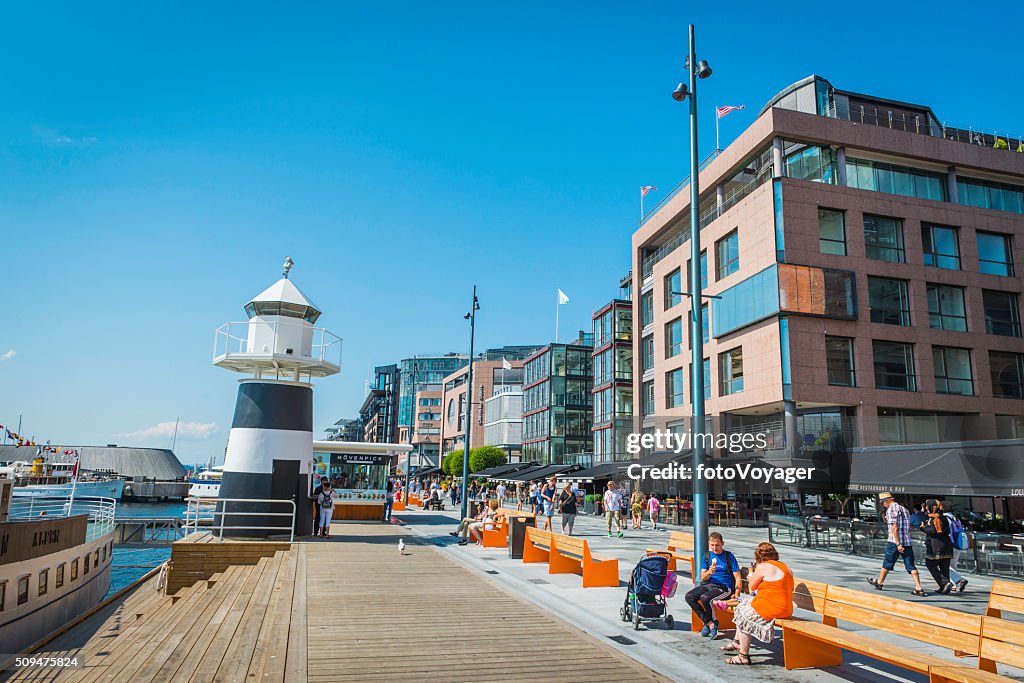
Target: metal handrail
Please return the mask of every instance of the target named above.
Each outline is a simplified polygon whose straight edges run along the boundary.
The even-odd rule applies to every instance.
[[[328,358],[328,351],[338,345],[338,360],[336,364],[340,364],[340,360],[342,339],[325,328],[319,327],[310,328],[299,323],[293,323],[282,321],[261,321],[260,324],[272,328],[274,333],[274,346],[276,347],[279,326],[308,329],[312,330],[312,341],[310,353],[306,358],[311,358],[324,362],[335,362]],[[248,353],[249,329],[250,321],[226,322],[218,328],[215,334],[213,358]]]
[[[58,496],[50,497],[32,496],[23,499],[13,498],[10,503],[8,518],[21,520],[47,518],[63,518],[81,515],[88,515],[86,540],[95,540],[113,531],[117,504],[116,499],[104,497],[82,497]]]
[[[187,497],[186,501],[185,522],[184,530],[186,535],[199,530],[200,521],[214,521],[219,518],[218,531],[222,542],[224,530],[244,530],[289,531],[289,542],[294,542],[294,530],[297,507],[294,500],[231,498],[207,498]],[[225,518],[231,516],[250,517],[254,516],[267,517],[289,517],[288,526],[258,526],[239,524],[225,524]],[[227,511],[227,503],[265,504],[270,505],[290,505],[291,512],[275,512],[251,510],[231,512]],[[200,510],[202,503],[215,505],[212,510]]]

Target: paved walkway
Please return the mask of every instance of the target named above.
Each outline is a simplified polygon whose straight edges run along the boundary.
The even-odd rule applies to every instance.
[[[418,509],[396,514],[410,534],[430,542],[468,568],[488,575],[540,606],[599,637],[625,636],[636,644],[614,645],[624,652],[680,681],[716,674],[735,680],[798,681],[923,681],[927,679],[867,658],[846,653],[843,666],[820,670],[786,671],[781,665],[781,642],[777,641],[767,648],[752,648],[753,668],[726,666],[717,645],[689,633],[690,612],[680,593],[669,604],[677,623],[673,632],[656,623],[637,631],[620,621],[618,615],[630,572],[647,547],[665,547],[669,530],[652,531],[648,523],[643,531],[627,530],[623,538],[608,538],[603,517],[578,515],[574,535],[585,537],[598,557],[619,557],[621,587],[582,589],[577,575],[548,575],[546,565],[528,564],[508,558],[507,549],[487,549],[474,546],[459,547],[448,534],[458,516],[455,512],[423,512]],[[864,578],[877,575],[880,561],[779,545],[781,557],[799,577],[862,590],[871,590]],[[900,599],[917,599],[925,603],[974,612],[984,612],[991,581],[969,575],[969,589],[961,595],[912,598],[910,576],[893,574],[888,579],[886,593]],[[767,529],[712,528],[721,531],[742,565],[750,563],[756,544],[767,539]],[[951,653],[920,642],[873,632],[876,637],[953,660]],[[922,566],[926,588],[931,580]],[[848,630],[863,630],[852,624]]]

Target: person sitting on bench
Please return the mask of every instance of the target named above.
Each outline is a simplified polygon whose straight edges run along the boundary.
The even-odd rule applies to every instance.
[[[500,505],[498,499],[490,499],[483,510],[483,515],[479,521],[471,522],[468,526],[468,532],[471,539],[478,544],[482,544],[483,539],[482,534],[483,529],[489,527],[493,527]],[[459,543],[461,546],[466,544],[465,537]]]
[[[735,556],[724,548],[724,539],[720,532],[710,532],[709,537],[709,547],[701,562],[700,584],[686,593],[684,599],[704,625],[699,635],[713,640],[717,637],[719,626],[712,604],[713,600],[725,600],[739,596],[742,585],[742,579],[739,566]]]
[[[449,535],[462,537],[460,544],[465,545],[465,539],[469,525],[483,520],[488,510],[487,506],[482,506],[476,517],[467,517],[462,519],[456,531],[449,532]]]

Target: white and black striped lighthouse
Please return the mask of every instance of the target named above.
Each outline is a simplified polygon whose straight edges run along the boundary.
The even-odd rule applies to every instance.
[[[288,279],[293,260],[285,258],[283,277],[245,305],[248,322],[227,323],[217,330],[213,364],[251,377],[240,380],[233,420],[229,436],[219,497],[225,499],[268,500],[295,500],[297,508],[295,533],[302,535],[311,531],[311,519],[306,515],[313,445],[312,422],[312,379],[340,372],[341,339],[323,329],[314,326],[322,312]],[[250,515],[225,515],[223,535],[266,536],[276,532],[271,529],[241,529],[232,527],[276,527],[280,533],[288,518],[265,513],[291,511],[288,505],[260,503],[224,502],[219,510],[254,513]]]

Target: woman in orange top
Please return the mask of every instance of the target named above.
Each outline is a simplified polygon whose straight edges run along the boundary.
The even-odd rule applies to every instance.
[[[733,616],[736,627],[737,638],[720,649],[738,654],[726,660],[727,664],[750,665],[749,649],[753,638],[767,644],[772,641],[774,634],[774,619],[791,617],[793,609],[792,602],[794,587],[794,580],[790,569],[779,560],[778,552],[772,544],[765,542],[758,545],[755,551],[754,570],[748,578],[749,587],[754,596],[741,595]]]

